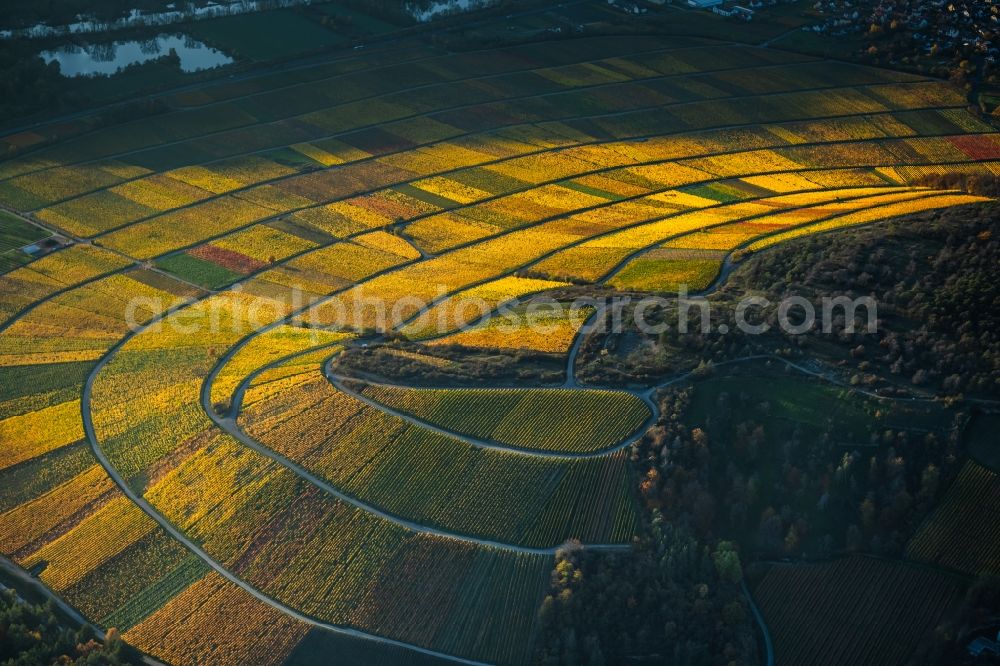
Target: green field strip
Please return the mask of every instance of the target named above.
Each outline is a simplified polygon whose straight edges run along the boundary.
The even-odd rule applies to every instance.
[[[99,621],[102,626],[117,628],[121,631],[127,631],[152,614],[170,600],[211,570],[203,561],[193,554],[189,554],[177,567],[132,598],[124,605]]]
[[[215,289],[234,282],[244,277],[243,274],[232,271],[212,262],[185,254],[173,254],[156,262],[157,267],[179,278],[207,289]]]

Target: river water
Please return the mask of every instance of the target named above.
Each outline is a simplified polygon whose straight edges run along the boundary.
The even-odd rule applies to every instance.
[[[58,61],[62,75],[69,77],[101,75],[112,75],[130,65],[154,60],[166,56],[173,49],[180,58],[180,69],[185,72],[194,72],[233,63],[233,59],[224,53],[187,36],[163,34],[149,40],[108,42],[84,46],[68,45],[57,50],[40,52],[40,56],[48,63]]]

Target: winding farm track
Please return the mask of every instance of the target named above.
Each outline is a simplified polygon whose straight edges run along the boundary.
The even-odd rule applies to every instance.
[[[283,466],[301,478],[331,495],[366,512],[417,533],[441,537],[470,544],[525,554],[538,555],[553,555],[562,547],[533,548],[480,538],[431,527],[394,515],[344,492],[310,472],[294,461],[260,444],[241,429],[232,417],[221,417],[209,408],[206,412],[214,423],[249,448]],[[584,548],[594,550],[626,550],[631,547],[627,544],[583,544]],[[461,439],[476,447],[475,441],[456,434],[448,434],[449,437]],[[447,434],[447,431],[418,423],[422,427]],[[491,448],[503,448],[511,452],[518,452],[513,448],[496,446]],[[636,441],[645,431],[641,431],[635,437]],[[386,407],[379,407],[384,411],[391,413]],[[203,387],[203,405],[206,391]]]
[[[464,658],[345,626],[336,625],[313,618],[272,598],[229,571],[167,519],[143,497],[132,489],[106,457],[96,437],[90,410],[92,386],[98,372],[113,357],[109,352],[97,365],[87,378],[81,403],[81,411],[86,436],[93,454],[124,495],[128,498],[170,535],[217,573],[255,598],[279,611],[308,625],[322,628],[341,635],[373,641],[386,645],[398,647],[454,662],[476,666],[486,666],[484,662]],[[250,440],[244,444],[273,459],[276,454],[268,453]],[[117,351],[132,335],[118,343],[112,351]],[[169,310],[162,316],[167,316],[175,310]]]
[[[898,114],[901,110],[887,110],[867,113],[852,113],[804,116],[770,123],[756,122],[732,123],[701,128],[576,142],[571,145],[553,148],[545,147],[439,171],[426,175],[417,175],[400,181],[383,183],[373,188],[357,190],[326,201],[317,201],[312,205],[293,208],[253,222],[172,250],[159,256],[174,254],[209,240],[227,235],[244,228],[277,219],[290,213],[321,207],[335,201],[368,195],[433,177],[448,176],[474,168],[489,167],[544,154],[556,154],[580,147],[636,142],[652,139],[695,135],[749,128],[862,117],[870,118]],[[101,238],[168,214],[194,208],[263,186],[333,170],[380,160],[386,157],[404,154],[415,149],[409,149],[381,154],[309,172],[298,172],[256,182],[251,185],[228,191],[105,229],[86,237],[86,241],[95,241],[99,246]],[[656,165],[756,151],[763,147],[756,146],[751,149],[737,147],[719,151],[698,153],[681,157],[672,157],[627,164],[608,166],[574,172],[571,178],[606,173],[625,168]],[[795,93],[849,90],[886,85],[874,84],[827,86],[772,93],[740,95],[714,99],[710,101],[748,100],[784,96]],[[675,104],[661,104],[605,114],[585,114],[566,118],[561,121],[600,119],[626,115],[640,111],[697,104],[705,100],[694,102],[679,102]],[[566,180],[571,177],[561,177],[529,183],[524,186],[483,198],[475,203],[486,203]],[[802,148],[847,143],[843,138],[826,141],[803,142],[792,145],[776,142],[772,148]],[[864,144],[882,142],[893,138],[902,139],[914,137],[875,137],[852,140],[848,143]],[[433,212],[419,215],[407,220],[408,224],[439,213]],[[944,138],[953,135],[926,133],[919,138]],[[415,147],[416,149],[448,143],[452,138]],[[48,205],[52,206],[92,193],[86,192]],[[532,126],[538,123],[524,123],[498,129],[522,126]],[[39,224],[49,225],[33,215],[32,220]],[[923,110],[937,110],[963,107],[955,106]],[[828,170],[835,167],[822,166],[813,170]],[[626,201],[642,195],[624,197],[619,201]],[[483,134],[475,131],[466,136]],[[928,164],[943,164],[937,160]],[[754,175],[768,175],[763,172]],[[921,81],[912,84],[926,83]]]
[[[659,416],[655,395],[656,389],[689,379],[694,371],[670,379],[657,386],[639,389],[622,389],[642,399],[649,408],[650,416],[641,428],[610,448],[590,453],[563,453],[525,449],[467,436],[438,427],[410,414],[389,408],[358,393],[345,384],[345,378],[334,373],[329,364],[339,342],[307,349],[270,362],[242,379],[233,392],[230,410],[226,415],[216,414],[211,403],[211,392],[214,380],[227,362],[257,336],[280,325],[295,321],[295,317],[307,309],[332,300],[345,291],[406,267],[505,235],[509,230],[503,231],[452,246],[436,255],[418,246],[420,257],[375,272],[354,284],[332,291],[317,301],[277,318],[274,322],[250,333],[228,347],[201,383],[199,397],[200,407],[220,432],[226,432],[244,446],[300,479],[338,500],[415,534],[423,534],[491,549],[496,549],[527,555],[552,556],[559,548],[529,548],[429,527],[393,514],[350,495],[311,472],[302,465],[261,444],[241,429],[236,420],[248,385],[264,371],[290,359],[326,347],[330,348],[331,358],[321,366],[326,377],[335,387],[375,408],[403,419],[411,424],[463,442],[472,447],[502,451],[529,457],[561,459],[574,459],[598,457],[624,449],[638,441]],[[129,341],[176,313],[221,292],[204,290],[202,294],[163,312],[139,328],[130,332],[105,351],[87,376],[83,386],[80,408],[86,438],[97,460],[125,496],[164,530],[211,569],[255,598],[282,613],[305,623],[351,637],[369,640],[464,664],[476,664],[480,662],[346,626],[322,621],[280,601],[247,582],[214,557],[184,530],[177,527],[139,491],[133,489],[108,458],[95,431],[92,408],[94,384],[101,372],[118,354]],[[383,191],[392,187],[434,177],[445,176],[464,170],[499,164],[544,153],[557,154],[561,151],[583,146],[633,142],[649,138],[691,135],[699,136],[731,129],[778,126],[807,121],[837,120],[841,118],[891,116],[907,109],[866,113],[851,113],[794,119],[771,123],[764,121],[741,123],[624,138],[597,139],[556,147],[551,147],[426,174],[419,174],[413,178],[342,196],[338,194],[331,202]],[[664,79],[706,77],[727,72],[738,72],[750,69],[771,69],[804,64],[820,65],[825,61],[812,59],[794,63],[777,63],[747,67],[741,66],[695,73],[673,74],[633,79],[626,81],[573,87],[539,94],[507,97],[422,112],[389,121],[381,121],[324,136],[328,138],[346,135],[372,127],[391,127],[393,123],[415,118],[427,118],[439,113],[513,101],[586,92],[597,89],[613,90],[618,86]],[[626,224],[567,243],[519,265],[468,283],[434,299],[407,321],[412,321],[430,308],[467,289],[485,284],[500,277],[511,276],[557,253],[607,235],[681,215],[726,206],[727,202],[721,202],[701,209],[687,209],[654,218]],[[560,178],[528,183],[522,188],[496,193],[482,199],[441,209],[445,212],[458,211],[585,175],[597,175],[617,169],[664,164],[694,159],[732,155],[759,150],[761,145],[750,149],[740,148],[713,151],[707,148],[695,155],[647,161],[582,171]],[[820,86],[771,93],[735,95],[698,101],[687,101],[636,108],[608,113],[577,115],[553,120],[611,118],[648,109],[676,107],[710,101],[748,101],[795,93],[831,91],[841,89],[860,89],[887,83]],[[140,266],[149,268],[150,264],[118,252],[130,265],[58,290],[22,309],[0,326],[0,333],[41,304],[48,303],[72,290],[93,283],[113,274],[124,274]],[[566,360],[566,377],[562,388],[567,390],[593,388],[576,380],[575,365],[591,323],[605,314],[603,308],[598,308],[577,332],[572,341]],[[514,230],[528,229],[585,212],[598,211],[624,201],[633,201],[681,187],[673,185],[626,196],[616,200],[570,210],[531,221]],[[427,142],[404,150],[392,151],[339,165],[331,166],[316,172],[330,171],[433,145],[471,136],[489,134],[485,131],[468,131],[437,142]],[[772,148],[820,147],[848,143],[866,144],[896,139],[903,140],[910,136],[893,136],[851,140],[843,138],[799,143],[776,143]],[[514,70],[496,74],[424,84],[363,98],[373,100],[409,90],[416,91],[470,81],[487,81],[492,78],[512,75]],[[160,254],[156,258],[173,255],[210,241],[288,215],[288,210],[239,227]],[[300,172],[263,181],[172,209],[181,210],[240,193],[253,188],[304,175]],[[636,256],[665,241],[684,234],[660,238],[656,243],[642,247],[630,254],[597,281],[602,282]],[[756,176],[831,170],[839,167],[808,167],[803,164],[798,168],[746,174]],[[716,281],[701,295],[706,295],[718,289],[725,281],[734,265],[729,254]],[[721,43],[706,40],[706,44],[632,52],[623,55],[637,55],[702,48],[709,43],[716,47]],[[350,243],[353,237],[370,230],[365,230],[282,259],[286,262],[305,254],[342,242]],[[161,144],[157,147],[190,143],[199,138],[219,135],[244,128],[228,128],[220,131]],[[125,157],[149,150],[148,146],[75,163],[85,164],[115,157]],[[391,227],[406,233],[406,225],[443,212],[435,211],[416,215]],[[162,212],[94,234],[98,238],[166,213]],[[208,164],[238,156],[263,154],[274,148],[264,148],[191,164]],[[630,549],[629,544],[588,544],[589,549],[618,551]],[[726,180],[724,176],[706,173],[706,178],[696,183],[685,183],[684,187]],[[268,268],[264,267],[244,276],[228,287],[233,290]],[[545,121],[536,121],[493,127],[489,131],[500,131],[506,127],[531,126]],[[817,190],[805,190],[801,192],[825,191],[830,193],[831,201],[835,200],[837,189],[817,186]],[[832,379],[779,358],[790,366],[828,380]],[[899,86],[923,85],[926,79],[894,83]],[[234,98],[197,106],[192,108],[234,103]],[[378,335],[356,340],[384,340],[391,330]],[[949,134],[922,134],[914,130],[922,138],[953,136]],[[347,72],[318,80],[325,81],[357,73]],[[611,57],[567,63],[563,65],[597,62]],[[927,158],[926,165],[939,165],[948,163]],[[458,648],[454,649],[459,653],[481,655]],[[316,82],[291,83],[288,87],[311,84]],[[739,203],[755,201],[759,197],[749,197]],[[751,358],[732,359],[733,363],[747,361]],[[952,164],[968,164],[975,160],[970,159]],[[264,95],[274,90],[268,90],[248,96]],[[323,206],[324,202],[316,202],[308,208]],[[710,226],[722,226],[735,223],[731,221]],[[73,237],[77,242],[90,242],[82,238]],[[262,127],[282,121],[260,123]],[[372,71],[393,65],[378,65]],[[428,59],[449,57],[436,54]],[[533,67],[516,71],[530,71],[541,67]],[[905,166],[918,166],[915,160]],[[750,216],[739,220],[754,219],[759,216]],[[38,222],[49,229],[53,226]],[[818,220],[812,220],[806,224],[815,224]],[[322,140],[323,136],[309,140]]]
[[[849,113],[802,117],[770,123],[755,122],[735,123],[651,134],[638,134],[621,137],[576,142],[571,145],[557,148],[548,147],[439,171],[426,175],[419,175],[395,182],[384,183],[375,188],[358,190],[328,201],[318,201],[313,205],[290,209],[270,217],[257,220],[253,224],[264,222],[298,211],[321,207],[333,201],[366,195],[433,177],[447,176],[473,168],[487,167],[538,155],[557,153],[579,147],[634,142],[657,138],[702,134],[770,125],[774,126],[812,121],[835,120],[847,118],[889,116],[902,112],[899,109],[865,113]],[[264,180],[176,207],[102,230],[86,238],[96,241],[117,232],[164,215],[193,208],[258,188],[306,176],[319,174],[340,168],[351,167],[410,152],[412,148],[380,154],[308,172],[297,172],[274,178]],[[822,86],[770,93],[758,93],[717,98],[708,101],[727,101],[763,99],[801,93],[862,89],[888,85],[884,83]],[[710,153],[700,153],[686,156],[667,158],[632,164],[619,165],[575,172],[573,178],[588,175],[595,175],[619,169],[643,165],[654,165],[751,151],[741,147]],[[610,113],[586,114],[561,118],[560,122],[612,118],[655,109],[680,107],[703,103],[707,100],[698,100],[641,107]],[[523,188],[515,189],[482,199],[483,203],[565,180],[566,176],[528,184]],[[844,143],[843,138],[824,142],[806,142],[790,145],[775,143],[776,148],[806,147],[839,143]],[[445,144],[456,138],[479,135],[483,132],[471,132],[464,135],[426,144],[415,148]],[[69,198],[49,203],[46,207],[54,206],[103,189],[76,194]],[[885,142],[887,136],[854,140],[850,143]],[[533,126],[539,123],[521,123],[497,128],[501,130],[522,126]],[[927,81],[897,83],[892,85],[920,85]],[[921,138],[945,137],[950,135],[921,134]],[[958,109],[962,106],[936,107],[927,110]],[[128,180],[108,187],[114,187],[143,177]],[[758,66],[747,69],[767,68],[771,66]],[[185,248],[171,250],[174,254]],[[234,229],[219,235],[232,233]],[[832,167],[819,167],[825,170]]]
[[[92,623],[38,578],[30,574],[6,557],[0,555],[0,570],[17,581],[19,586],[23,585],[42,595],[53,604],[74,623],[82,627],[89,627],[97,639],[104,640],[107,635],[102,628]],[[168,666],[162,662],[144,653],[141,660],[148,666]],[[4,589],[4,585],[0,583],[0,590]]]
[[[769,629],[762,614],[756,604],[746,584],[745,580],[741,580],[740,583],[741,590],[747,600],[754,618],[755,622],[760,630],[765,649],[765,666],[774,666],[774,652],[773,643]]]
[[[93,243],[92,239],[74,236],[34,217],[29,218],[9,207],[0,205],[0,208],[30,223],[71,238],[79,244],[93,244],[134,264],[69,285],[29,304],[0,324],[1,333],[19,318],[46,302],[73,289],[92,283],[112,275],[124,273],[145,263],[180,254],[188,250],[252,227],[279,219],[288,213],[278,213],[194,242],[168,251],[144,261],[131,256],[117,250]],[[640,194],[626,196],[604,203],[576,209],[534,221],[517,229],[526,229],[569,216],[609,207],[619,203],[640,200],[646,197],[675,189],[675,186],[654,189]],[[446,212],[451,212],[465,208],[495,201],[541,187],[558,183],[567,178],[559,178],[539,182],[523,188],[488,197],[444,211],[435,211],[414,216],[406,221],[405,225]],[[818,171],[826,171],[837,167],[821,166],[758,172],[755,176],[767,176]],[[968,161],[954,162],[928,161],[923,163],[900,163],[881,165],[889,168],[905,166],[957,166],[973,163]],[[723,151],[702,153],[685,159],[697,159],[737,154],[748,151],[742,148]],[[352,238],[369,230],[350,234],[342,239],[337,239],[328,244],[305,250],[297,255],[290,256],[284,260],[289,261],[300,255],[304,255],[337,242],[348,241]],[[580,172],[572,177],[595,175],[627,167],[615,166]],[[733,125],[714,127],[704,131],[711,132],[737,128],[762,126],[762,123],[750,123],[741,125]],[[498,237],[509,232],[503,231],[492,236],[488,236],[453,246],[450,250],[459,249],[493,237]],[[840,139],[828,142],[808,142],[795,145],[797,147],[814,147],[844,143]],[[664,164],[679,161],[672,158],[644,162],[628,165],[630,167]],[[620,226],[619,230],[644,224],[668,217],[655,218]],[[685,187],[716,182],[719,178],[715,177],[689,183]],[[856,117],[856,114],[812,118],[808,120],[827,120],[841,118]],[[883,137],[854,141],[850,143],[875,143],[886,140]],[[382,186],[350,196],[361,196],[378,192],[387,188]],[[246,280],[265,270],[265,267],[241,277],[240,281]],[[887,111],[865,115],[867,116],[890,115],[895,112]],[[517,159],[525,155],[517,155],[496,161],[501,162]],[[675,135],[682,135],[703,132],[699,130],[695,132],[687,131],[678,131]],[[725,205],[724,201],[702,209],[707,210]],[[424,176],[397,184],[406,184],[424,178]],[[671,133],[637,138],[650,138],[654,136],[671,136]],[[614,143],[622,140],[616,139],[597,143]],[[818,188],[813,191],[834,191],[827,188]],[[800,122],[804,119],[784,121],[788,123]],[[192,285],[203,291],[212,291],[196,285]],[[464,170],[472,167],[467,166],[453,171]],[[426,258],[426,253],[421,249],[422,258]],[[936,135],[923,135],[933,139]],[[610,231],[595,237],[615,232]],[[753,197],[743,201],[754,201]],[[939,135],[945,137],[952,135]],[[176,276],[170,275],[174,280]],[[785,123],[774,123],[780,125]]]

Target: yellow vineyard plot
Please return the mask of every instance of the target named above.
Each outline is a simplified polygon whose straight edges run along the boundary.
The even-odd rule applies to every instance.
[[[672,216],[605,235],[559,252],[535,265],[533,270],[562,279],[598,280],[632,254],[662,242],[670,237],[706,229],[746,218],[757,217],[787,209],[797,209],[813,203],[834,202],[852,195],[846,190],[840,192],[822,191],[802,192],[702,209]],[[860,189],[859,195],[869,191]]]
[[[853,226],[904,215],[950,207],[988,201],[989,199],[970,195],[945,194],[934,196],[927,196],[919,199],[884,205],[836,217],[830,220],[766,237],[749,245],[747,251],[756,252],[776,244],[801,236]]]
[[[416,174],[432,174],[455,169],[464,166],[470,166],[493,160],[494,156],[445,141],[441,143],[423,146],[411,151],[387,155],[378,159],[379,162],[407,170]],[[429,186],[417,185],[422,189],[444,196],[448,195],[435,189],[439,186],[449,189],[454,188],[453,180],[450,184],[446,179],[441,179],[438,185],[427,182]]]
[[[310,381],[315,368],[335,350],[322,350],[313,355],[305,355],[289,361],[289,363],[265,370],[254,377],[243,396],[240,406],[241,411],[252,407],[259,402],[272,399],[277,396],[295,388],[305,382]]]
[[[177,466],[145,493],[146,497],[164,516],[199,540],[210,539],[219,523],[244,502],[250,501],[259,490],[282,469],[273,462],[241,444],[227,435],[223,434],[215,437],[193,455]]]
[[[156,523],[128,498],[119,496],[87,517],[65,534],[40,549],[25,559],[22,565],[29,568],[44,562],[47,566],[40,577],[49,586],[57,590],[64,590],[104,562],[122,551],[156,528]]]
[[[140,204],[107,190],[102,190],[92,194],[71,200],[37,211],[35,217],[72,234],[82,237],[92,236],[100,232],[124,225],[157,213],[157,210]]]
[[[413,182],[413,186],[417,188],[444,198],[464,204],[483,199],[492,195],[488,192],[445,177],[433,177],[428,179]]]
[[[743,182],[775,192],[780,193],[793,192],[812,189],[818,186],[816,182],[812,180],[804,174],[798,173],[785,173],[770,175],[745,177],[741,179]]]
[[[0,516],[0,552],[11,553],[19,550],[117,487],[102,467],[95,465],[85,471],[30,502],[19,506]]]
[[[170,251],[191,245],[215,235],[221,235],[240,227],[274,216],[274,211],[233,196],[226,196],[195,207],[179,209],[121,229],[102,237],[102,244],[140,259],[149,259]]]
[[[592,307],[573,307],[567,304],[553,303],[530,310],[520,308],[493,316],[486,321],[460,331],[424,342],[431,346],[457,346],[487,349],[527,350],[551,353],[566,353],[572,345],[578,331],[593,311]]]
[[[784,171],[794,171],[802,168],[802,165],[772,150],[757,150],[697,159],[685,161],[686,164],[719,177],[729,177],[746,175],[748,173],[762,173]]]
[[[348,286],[373,274],[407,262],[409,258],[383,250],[350,241],[345,241],[311,251],[297,257],[284,264],[268,270],[255,277],[251,284],[269,283],[282,286],[288,291],[287,295],[296,300],[299,306],[305,306],[304,300],[313,299]]]
[[[459,245],[498,234],[504,230],[518,227],[548,218],[567,214],[585,208],[609,204],[607,199],[575,191],[561,185],[547,185],[485,202],[456,211],[449,211],[421,219],[407,225],[406,230],[422,247],[432,252],[440,252]]]
[[[341,341],[349,336],[345,334],[286,325],[282,325],[255,336],[229,359],[216,376],[211,388],[211,402],[227,402],[239,383],[251,373],[264,366],[285,356],[317,346]],[[332,354],[333,350],[327,352]]]
[[[446,333],[462,327],[487,315],[503,303],[532,294],[569,285],[566,283],[509,276],[464,290],[448,298],[429,308],[413,321],[400,329],[401,333],[412,339],[418,339]]]
[[[316,243],[282,231],[266,225],[256,225],[249,228],[213,241],[211,245],[227,250],[245,255],[262,262],[272,263],[315,247]]]
[[[820,193],[804,193],[782,197],[781,202],[785,210],[687,234],[663,244],[661,248],[644,253],[631,260],[609,279],[609,283],[619,288],[655,291],[677,291],[682,288],[698,291],[707,288],[719,273],[726,253],[756,238],[763,237],[766,243],[769,239],[808,233],[826,224],[818,221],[859,210],[871,210],[875,215],[870,219],[880,219],[878,211],[892,211],[891,204],[907,205],[928,195],[928,190],[903,188],[861,188],[842,191],[838,200],[810,206]],[[793,226],[793,231],[775,233]]]
[[[211,171],[246,186],[283,177],[296,173],[295,169],[257,155],[247,155],[214,163],[209,167]]]
[[[130,265],[128,260],[116,254],[88,245],[73,245],[66,249],[54,252],[31,263],[0,276],[0,323],[32,303],[43,300],[61,290]]]
[[[392,224],[395,220],[390,217],[375,211],[347,202],[339,202],[322,206],[298,211],[292,214],[292,219],[300,219],[336,237],[342,238],[367,229],[376,229]]]
[[[312,143],[298,143],[289,147],[294,150],[325,166],[330,166],[367,158],[372,155],[355,147],[335,139],[327,139],[322,142],[322,147]]]
[[[301,269],[321,273],[336,278],[339,283],[357,281],[377,272],[400,264],[408,260],[408,257],[354,242],[343,242],[308,253],[289,262],[286,266],[289,270]],[[265,279],[270,275],[266,273],[261,276]]]
[[[502,232],[502,227],[469,219],[461,213],[447,212],[418,220],[406,226],[406,233],[418,246],[431,253],[439,253],[460,245],[478,240]]]
[[[0,333],[0,366],[7,366],[89,360],[97,358],[128,331],[130,324],[140,324],[169,308],[182,302],[194,292],[167,278],[161,279],[159,288],[152,286],[132,277],[131,273],[112,275],[67,291],[39,304]],[[165,291],[176,286],[176,291]]]
[[[174,179],[215,194],[223,194],[246,186],[243,182],[220,173],[203,166],[194,165],[168,171],[165,175]]]
[[[129,182],[110,188],[111,192],[158,211],[164,211],[196,202],[210,197],[212,192],[172,178],[166,175],[154,175],[148,177]]]
[[[84,438],[79,400],[72,400],[21,415],[11,417],[0,421],[0,442],[4,443],[0,450],[0,469],[5,469],[11,466],[36,457],[53,450],[71,444]]]
[[[109,251],[89,245],[74,245],[66,249],[54,252],[5,277],[13,275],[28,282],[56,283],[63,287],[69,286],[127,266],[131,263],[126,259]]]
[[[25,174],[4,182],[0,187],[4,201],[24,211],[40,208],[88,192],[111,186],[121,182],[123,178],[101,168],[97,165],[60,166],[48,170]]]
[[[356,244],[397,256],[409,260],[418,259],[421,255],[420,251],[404,238],[382,231],[375,231],[357,236],[351,239]]]
[[[128,643],[168,663],[196,663],[208,666],[226,666],[231,664],[252,663],[262,666],[277,666],[284,662],[295,646],[307,633],[309,626],[260,601],[215,572],[211,572],[172,599],[155,613],[122,635]]]
[[[267,208],[279,214],[316,205],[315,200],[287,191],[276,185],[265,184],[256,186],[239,192],[234,195],[238,198]]]
[[[587,162],[558,153],[541,153],[486,166],[484,170],[488,172],[493,172],[528,183],[537,183],[564,178],[568,178],[580,173],[588,171],[592,168]]]

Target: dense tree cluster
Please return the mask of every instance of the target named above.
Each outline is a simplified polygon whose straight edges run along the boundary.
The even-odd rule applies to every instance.
[[[418,385],[436,385],[450,383],[466,385],[483,385],[492,386],[505,383],[560,384],[564,377],[565,360],[561,355],[499,349],[479,351],[460,347],[428,347],[400,340],[391,340],[384,344],[373,344],[369,347],[350,347],[336,358],[334,369],[342,374],[361,377],[369,376],[394,382]]]
[[[58,64],[47,64],[37,56],[37,47],[28,42],[15,40],[0,40],[0,118],[6,119],[15,118],[43,110],[58,111],[71,107],[79,101],[78,96],[65,90],[65,82],[59,71]]]
[[[899,556],[905,542],[936,503],[959,462],[960,428],[943,424],[943,434],[887,429],[874,433],[867,447],[845,451],[832,428],[793,424],[792,435],[773,438],[768,431],[778,419],[767,418],[773,410],[764,396],[719,391],[699,422],[692,399],[707,387],[697,384],[659,391],[660,419],[632,449],[631,458],[637,477],[644,522],[632,552],[615,554],[586,551],[571,543],[558,554],[549,592],[540,611],[542,634],[537,664],[671,663],[684,664],[745,664],[757,660],[753,618],[740,590],[744,562],[802,557],[829,558],[848,550]],[[954,636],[942,636],[936,650],[954,649]],[[955,410],[955,419],[963,420],[966,414]]]
[[[841,348],[840,360],[853,367],[852,382],[868,384],[886,383],[931,389],[945,395],[997,396],[1000,392],[1000,287],[994,275],[1000,260],[1000,206],[992,204],[923,215],[895,223],[887,229],[876,227],[844,238],[825,236],[762,255],[751,262],[734,288],[762,287],[773,301],[798,293],[818,303],[823,295],[871,296],[877,304],[879,321],[876,333],[847,333],[837,325],[832,335],[815,331],[807,336],[819,344],[833,342]],[[784,344],[806,345],[809,341],[785,336]]]
[[[887,429],[873,434],[869,447],[846,449],[836,435],[838,424],[831,423],[819,428],[798,422],[776,439],[767,431],[782,420],[766,418],[773,409],[765,395],[719,393],[703,423],[695,422],[686,409],[692,393],[705,389],[695,384],[692,388],[672,390],[664,396],[660,406],[675,419],[672,429],[655,428],[650,434],[653,449],[659,445],[658,464],[648,469],[642,486],[646,502],[661,507],[667,517],[693,516],[695,528],[703,538],[737,538],[749,556],[766,559],[804,556],[829,557],[839,552],[860,550],[885,555],[899,555],[906,540],[935,505],[946,482],[958,468],[962,412],[954,413],[958,423],[940,433]]]
[[[81,666],[116,666],[137,665],[141,663],[140,654],[122,642],[115,630],[109,631],[104,642],[97,641],[88,626],[75,631],[66,627],[55,614],[54,607],[50,604],[43,605],[26,603],[19,599],[12,589],[0,590],[0,663],[12,666],[36,666],[40,664],[59,664]]]
[[[668,409],[651,432],[632,448],[632,461],[639,475],[639,492],[643,498],[643,526],[631,552],[614,554],[580,550],[578,544],[569,544],[559,552],[549,591],[540,610],[542,634],[537,664],[669,663],[674,664],[753,664],[758,660],[752,615],[741,592],[742,570],[738,546],[713,536],[712,524],[717,503],[710,493],[708,453],[697,437],[681,425],[673,409]],[[665,398],[667,408],[676,400],[681,408],[684,395],[671,394]],[[678,461],[689,458],[696,465],[687,471]]]
[[[961,432],[970,408],[930,407],[942,411],[937,427],[885,427],[873,413],[866,440],[847,447],[834,423],[809,424],[776,413],[765,392],[716,391],[697,381],[690,386],[660,391],[661,419],[632,450],[647,524],[634,555],[608,556],[569,550],[560,557],[545,606],[542,663],[612,663],[655,655],[682,663],[723,663],[748,659],[755,649],[736,586],[744,562],[792,558],[826,558],[857,551],[898,557],[908,539],[939,500],[961,461]],[[806,364],[815,361],[847,382],[888,394],[917,391],[946,395],[997,395],[1000,364],[997,330],[1000,300],[993,274],[1000,261],[1000,207],[991,204],[916,216],[851,232],[802,239],[749,259],[710,300],[710,327],[702,332],[698,307],[690,309],[688,333],[679,333],[677,306],[668,302],[646,313],[648,322],[671,324],[661,333],[642,332],[625,309],[625,329],[594,333],[584,343],[577,375],[590,382],[653,385],[676,373],[694,370],[694,379],[723,376],[722,362],[758,353],[782,357]],[[765,335],[744,335],[735,328],[734,305],[747,294],[762,295],[775,304],[787,296],[802,296],[819,307],[824,296],[873,297],[878,305],[877,332],[867,334],[859,311],[856,332],[847,332],[844,313],[834,315],[834,331],[791,335],[779,329],[775,311],[763,310],[749,318],[750,323],[769,323],[773,329]],[[956,656],[956,637],[973,623],[965,622],[937,642],[935,650]],[[996,182],[968,182],[927,184],[989,191]],[[783,378],[772,361],[769,381],[806,381],[796,370]],[[652,629],[661,621],[670,629],[658,637]],[[731,333],[719,333],[719,324],[729,324]],[[633,615],[630,604],[644,609]]]
[[[681,334],[676,302],[646,312],[647,322],[667,324],[667,330],[654,336],[641,332],[627,313],[625,330],[591,336],[583,348],[577,374],[588,381],[648,384],[673,373],[752,354],[769,353],[823,362],[856,385],[877,388],[887,394],[915,390],[949,396],[996,397],[1000,392],[1000,285],[993,275],[1000,262],[1000,205],[992,203],[916,215],[862,229],[803,238],[750,258],[730,276],[724,288],[709,297],[710,329],[702,333],[699,307],[688,308],[689,330]],[[817,319],[815,326],[804,334],[787,333],[779,326],[777,303],[794,295],[812,302]],[[877,313],[876,330],[869,333],[866,309],[855,310],[854,330],[850,332],[844,309],[831,309],[832,331],[822,331],[823,298],[873,298]],[[749,295],[764,296],[772,307],[748,310],[747,321],[771,326],[765,335],[741,333],[735,315],[739,301]],[[986,191],[997,186],[995,182],[965,185]],[[795,308],[788,318],[797,323]]]

